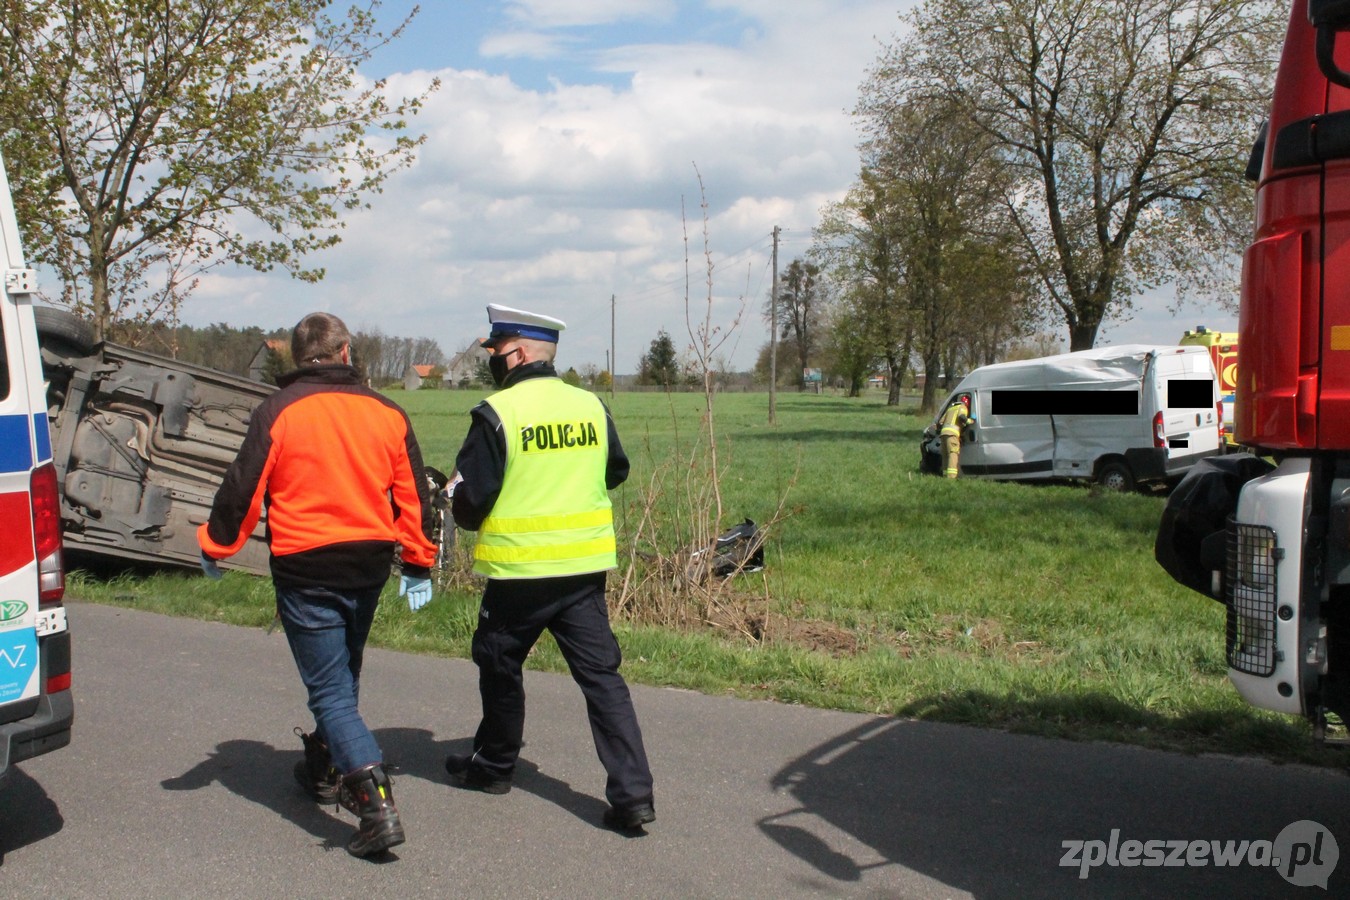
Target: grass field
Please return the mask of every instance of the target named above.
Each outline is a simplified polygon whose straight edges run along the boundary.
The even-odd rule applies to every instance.
[[[738,576],[741,592],[764,606],[763,640],[712,628],[681,631],[616,622],[625,654],[624,673],[633,681],[842,709],[934,719],[1079,739],[1104,739],[1186,750],[1249,754],[1343,766],[1340,753],[1315,749],[1302,722],[1248,708],[1225,680],[1222,606],[1173,583],[1153,560],[1152,544],[1164,500],[1161,496],[1108,494],[1086,486],[950,481],[918,475],[918,443],[924,423],[909,408],[888,408],[880,398],[779,394],[776,426],[767,425],[767,394],[719,395],[716,408],[726,522],[771,519],[785,493],[790,514],[770,533],[764,573]],[[270,582],[234,573],[217,583],[187,574],[75,575],[69,593],[75,597],[261,627],[272,619]],[[630,482],[614,494],[621,547],[644,501],[643,488],[654,471],[684,459],[706,402],[701,395],[620,394],[612,407],[634,469]],[[476,612],[475,588],[444,592],[415,617],[399,602],[382,603],[372,642],[414,652],[466,656]],[[393,395],[412,414],[427,463],[449,471],[478,392],[420,391]],[[555,647],[546,639],[531,660],[535,667],[565,671]]]

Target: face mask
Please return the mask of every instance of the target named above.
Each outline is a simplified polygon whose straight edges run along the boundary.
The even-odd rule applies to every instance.
[[[495,386],[501,388],[510,369],[506,359],[520,349],[516,348],[503,354],[493,354],[488,359],[488,367]]]

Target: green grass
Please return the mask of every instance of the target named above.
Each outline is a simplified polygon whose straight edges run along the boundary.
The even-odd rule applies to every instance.
[[[1303,722],[1247,707],[1225,679],[1222,606],[1175,584],[1153,561],[1152,544],[1164,501],[1160,496],[1107,494],[1085,486],[1009,484],[919,476],[917,446],[924,423],[909,407],[887,408],[880,398],[780,394],[775,427],[767,425],[767,394],[730,394],[716,399],[727,523],[771,517],[785,491],[792,512],[770,536],[763,575],[740,576],[746,595],[767,596],[768,639],[756,644],[733,632],[684,632],[615,623],[625,654],[624,672],[632,681],[848,710],[909,716],[1071,738],[1113,740],[1177,749],[1258,755],[1343,766],[1339,753],[1315,749]],[[68,591],[72,597],[257,627],[271,622],[273,599],[269,581],[230,572],[221,583],[177,572],[101,579],[77,572]],[[617,394],[612,408],[634,468],[629,483],[614,494],[621,546],[644,498],[641,489],[656,468],[686,457],[705,403],[701,395]],[[477,610],[475,589],[443,594],[415,617],[399,602],[383,602],[372,637],[375,644],[418,653],[466,656]],[[420,391],[393,395],[412,415],[427,463],[449,471],[479,392]],[[566,671],[554,645],[546,638],[531,659],[538,669]]]

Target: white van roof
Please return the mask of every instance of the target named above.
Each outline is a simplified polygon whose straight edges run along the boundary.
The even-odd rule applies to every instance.
[[[1126,344],[1100,347],[1052,356],[992,364],[978,368],[966,376],[957,387],[957,391],[985,387],[1043,387],[1051,385],[1065,390],[1080,385],[1101,389],[1122,388],[1139,384],[1148,357],[1164,354],[1209,353],[1205,348],[1196,346]]]

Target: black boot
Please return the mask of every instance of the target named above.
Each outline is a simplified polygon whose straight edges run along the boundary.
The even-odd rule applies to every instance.
[[[364,857],[379,853],[404,842],[405,836],[392,795],[392,783],[381,764],[372,764],[342,777],[339,798],[341,804],[360,818],[359,827],[347,844],[348,852],[357,857]]]
[[[333,766],[328,747],[316,732],[305,734],[300,727],[296,727],[293,732],[303,741],[305,757],[295,765],[294,776],[309,797],[322,804],[337,804],[339,775]]]

